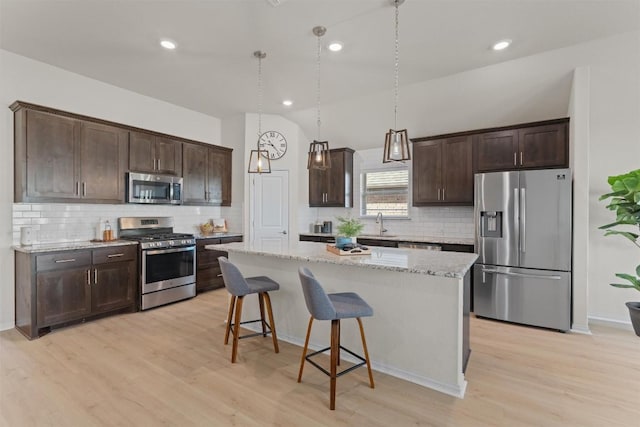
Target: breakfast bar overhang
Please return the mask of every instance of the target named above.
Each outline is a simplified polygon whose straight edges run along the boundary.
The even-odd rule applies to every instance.
[[[462,399],[466,386],[464,372],[470,351],[469,340],[470,270],[478,255],[467,253],[431,251],[417,249],[373,248],[370,255],[339,256],[326,250],[325,244],[312,242],[296,242],[284,250],[261,250],[255,248],[248,242],[212,246],[211,249],[228,251],[231,262],[238,266],[245,276],[268,276],[280,284],[280,290],[272,295],[273,310],[279,339],[303,346],[309,314],[306,308],[297,269],[302,265],[310,269],[328,293],[339,292],[356,292],[374,308],[374,316],[363,319],[373,369]],[[361,347],[357,322],[343,322],[341,343],[357,352]],[[318,322],[311,335],[310,348],[326,348],[329,335],[329,322]],[[243,320],[259,318],[258,304],[246,304]]]

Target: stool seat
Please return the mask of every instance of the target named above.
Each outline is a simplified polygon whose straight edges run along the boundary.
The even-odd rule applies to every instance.
[[[250,290],[247,294],[266,292],[272,291],[279,290],[280,287],[278,283],[266,276],[258,276],[246,278],[247,285],[249,286]]]
[[[358,294],[351,292],[335,293],[327,294],[309,269],[300,266],[299,273],[306,305],[311,315],[309,322],[299,370],[298,382],[301,382],[305,362],[307,361],[330,377],[330,409],[335,410],[336,382],[337,377],[366,364],[368,372],[370,387],[374,389],[374,383],[361,317],[368,317],[373,315],[373,310]],[[364,356],[363,357],[340,345],[340,320],[355,317],[359,326]],[[307,355],[309,341],[314,319],[321,320],[331,320],[331,346]],[[345,351],[359,360],[360,362],[338,373],[337,367],[340,363],[340,349]],[[330,371],[315,363],[311,358],[330,349]]]
[[[229,334],[233,333],[232,359],[232,363],[236,362],[237,357],[238,339],[253,337],[261,335],[265,337],[270,333],[272,336],[275,353],[279,353],[279,350],[276,331],[272,310],[271,301],[268,292],[278,290],[280,287],[278,283],[266,276],[260,276],[245,278],[237,267],[233,264],[225,257],[218,257],[225,287],[231,296],[224,341],[224,345],[228,344]],[[260,319],[245,321],[241,321],[244,297],[251,294],[257,294],[260,311]],[[240,336],[239,331],[240,324],[255,323],[260,321],[262,329],[262,333],[256,333]],[[269,323],[265,319],[265,304],[269,319]],[[234,318],[235,312],[235,321],[231,322]]]
[[[373,310],[358,294],[350,292],[344,293],[336,293],[328,294],[329,299],[333,305],[336,312],[335,319],[355,318],[362,317],[368,317],[373,315]],[[325,319],[329,321],[333,319]]]

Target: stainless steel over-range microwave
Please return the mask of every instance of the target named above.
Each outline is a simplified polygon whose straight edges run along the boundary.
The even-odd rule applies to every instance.
[[[157,204],[182,204],[182,196],[183,178],[169,175],[151,174],[137,173],[131,172],[127,174],[127,190],[126,199],[128,203]]]

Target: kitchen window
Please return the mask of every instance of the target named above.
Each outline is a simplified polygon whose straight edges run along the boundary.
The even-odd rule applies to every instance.
[[[375,217],[380,211],[384,217],[408,218],[409,192],[409,178],[408,167],[403,168],[399,168],[379,170],[366,170],[362,172],[361,178],[361,216]]]

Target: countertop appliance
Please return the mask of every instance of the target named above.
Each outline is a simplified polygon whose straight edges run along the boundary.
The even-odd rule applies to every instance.
[[[571,173],[569,169],[540,170],[485,173],[475,175],[475,227],[476,233],[475,250],[479,257],[474,268],[474,312],[478,316],[555,329],[565,331],[570,329],[571,320],[572,204]]]
[[[128,203],[157,204],[182,204],[182,194],[183,178],[169,175],[152,174],[131,172],[127,174],[126,199]]]
[[[173,233],[174,222],[172,217],[123,217],[118,219],[119,238],[123,239],[139,241],[141,255],[140,276],[140,308],[143,310],[192,297],[196,295],[195,272],[196,253],[195,248],[195,238],[193,234]]]
[[[332,232],[332,221],[324,221],[322,227],[321,232],[331,234]]]

